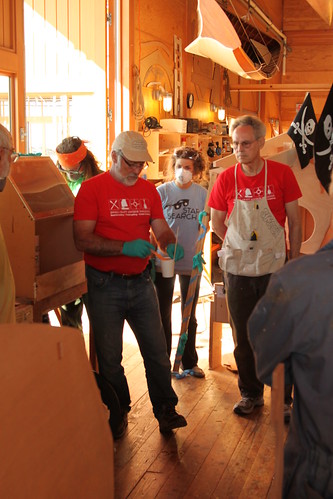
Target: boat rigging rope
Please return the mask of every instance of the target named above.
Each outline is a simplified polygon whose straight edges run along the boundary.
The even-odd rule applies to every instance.
[[[240,17],[237,12],[232,0],[230,0],[230,3],[235,13],[246,37],[248,42],[251,46],[252,47],[259,66],[259,69],[262,69],[266,64],[262,62],[261,58],[258,54],[256,47],[253,44]],[[264,38],[255,21],[255,19],[253,15],[252,14],[251,4],[250,0],[248,0],[248,9],[247,13],[253,24],[253,26],[256,30],[262,43],[266,48],[269,53],[270,51],[266,42]],[[278,69],[279,69],[278,65],[274,62],[274,66]]]

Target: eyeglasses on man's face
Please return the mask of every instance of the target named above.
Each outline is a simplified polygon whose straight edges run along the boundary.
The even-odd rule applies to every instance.
[[[231,146],[234,148],[232,149],[237,149],[241,147],[243,149],[249,149],[253,143],[254,143],[259,140],[257,139],[255,139],[251,141],[244,141],[240,142],[234,141],[231,143]]]
[[[132,162],[128,160],[121,154],[120,155],[121,157],[125,163],[128,167],[133,169],[136,168],[140,168],[141,170],[148,167],[148,166],[147,162]]]
[[[1,146],[1,148],[10,152],[10,158],[11,162],[15,163],[18,159],[19,158],[19,154],[18,153],[14,151],[14,149]]]

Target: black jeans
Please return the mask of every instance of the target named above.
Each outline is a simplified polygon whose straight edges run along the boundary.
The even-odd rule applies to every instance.
[[[227,300],[234,342],[235,346],[234,353],[238,371],[238,384],[240,392],[242,396],[257,397],[262,395],[264,386],[262,382],[257,378],[255,362],[253,351],[248,338],[247,327],[247,322],[252,312],[260,298],[264,295],[270,279],[271,274],[256,277],[238,276],[228,273],[224,273],[224,280],[227,296]],[[291,396],[292,386],[289,385],[285,387],[285,402],[291,403],[292,399]]]
[[[166,339],[168,354],[171,355],[172,339],[172,302],[175,280],[175,276],[171,278],[164,278],[160,272],[156,272],[155,281],[155,285],[158,297],[162,322]],[[199,294],[201,275],[198,275],[197,280],[188,328],[188,337],[182,359],[182,362],[184,369],[190,369],[197,365],[198,357],[195,346],[196,342],[197,321],[195,315]],[[183,310],[187,295],[190,279],[190,275],[178,275],[180,284],[181,300],[182,311]]]

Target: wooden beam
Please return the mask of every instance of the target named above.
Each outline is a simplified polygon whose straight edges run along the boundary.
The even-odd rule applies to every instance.
[[[324,92],[329,91],[331,87],[331,83],[318,83],[296,84],[254,84],[232,85],[229,92],[255,92],[253,91],[262,92],[302,92],[306,91],[319,92]]]
[[[307,0],[307,1],[312,7],[326,23],[330,26],[331,26],[333,18],[333,0]]]

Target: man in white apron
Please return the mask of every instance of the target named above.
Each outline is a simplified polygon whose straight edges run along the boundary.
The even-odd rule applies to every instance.
[[[255,117],[246,115],[236,119],[230,128],[235,156],[238,161],[236,165],[220,173],[213,187],[208,204],[211,208],[212,229],[223,241],[219,262],[223,271],[229,312],[235,346],[234,354],[238,370],[238,383],[242,399],[234,405],[234,413],[241,415],[250,414],[256,406],[263,406],[263,384],[257,377],[254,357],[247,333],[247,322],[256,304],[265,291],[272,273],[282,267],[286,260],[285,222],[288,218],[290,250],[287,259],[298,257],[301,243],[301,223],[297,199],[302,195],[294,175],[289,166],[262,158],[259,153],[265,142],[266,128],[263,122]],[[285,412],[286,420],[290,416],[291,392],[292,386],[287,386],[285,396]]]

